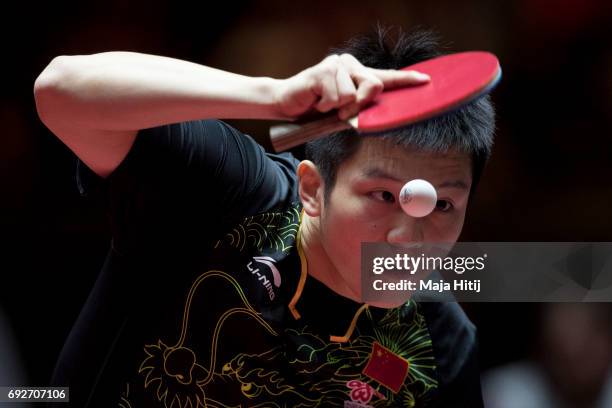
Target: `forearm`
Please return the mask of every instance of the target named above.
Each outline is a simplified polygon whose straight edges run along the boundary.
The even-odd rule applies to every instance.
[[[127,155],[140,130],[168,124],[208,118],[229,119],[235,118],[294,119],[310,111],[327,112],[338,108],[338,115],[348,118],[372,101],[386,87],[391,88],[422,83],[429,79],[412,71],[379,70],[363,66],[356,58],[348,54],[328,56],[320,62],[288,78],[280,80],[264,77],[247,77],[172,58],[127,52],[109,52],[85,56],[56,57],[36,80],[34,90],[37,110],[42,122],[85,163],[100,176],[105,177],[112,173]]]
[[[274,89],[279,80],[262,77],[257,78],[238,75],[185,61],[165,57],[127,52],[109,52],[85,56],[65,56],[54,59],[38,78],[35,85],[36,102],[41,118],[52,121],[61,127],[65,121],[67,126],[81,128],[111,130],[134,130],[189,120],[209,118],[258,118],[262,119],[283,118],[278,110]]]

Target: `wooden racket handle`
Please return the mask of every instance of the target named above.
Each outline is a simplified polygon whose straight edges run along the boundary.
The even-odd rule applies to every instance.
[[[331,114],[327,115],[320,119],[303,123],[288,123],[272,126],[270,129],[270,139],[273,147],[276,152],[281,152],[315,139],[332,133],[351,128],[351,122],[338,119],[336,111]]]

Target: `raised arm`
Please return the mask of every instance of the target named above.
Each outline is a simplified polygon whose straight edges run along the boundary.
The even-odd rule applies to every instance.
[[[205,118],[225,118],[291,119],[313,109],[323,112],[339,108],[339,115],[347,117],[374,98],[384,87],[401,86],[422,82],[428,78],[412,72],[377,70],[365,67],[350,55],[330,56],[318,64],[284,80],[239,75],[185,61],[165,57],[127,52],[109,52],[92,55],[56,57],[37,78],[34,88],[37,109],[42,122],[86,164],[100,176],[106,177],[119,165],[130,149],[139,130],[166,124]]]

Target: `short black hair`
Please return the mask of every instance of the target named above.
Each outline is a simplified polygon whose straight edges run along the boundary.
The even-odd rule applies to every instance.
[[[472,193],[491,154],[495,124],[495,112],[489,96],[485,95],[454,111],[411,126],[375,135],[403,147],[441,153],[453,150],[470,154],[472,163]],[[431,31],[419,30],[408,32],[378,26],[372,34],[359,36],[348,41],[344,46],[332,49],[331,54],[351,54],[365,66],[382,69],[397,69],[444,54],[440,49],[438,36]],[[339,166],[355,154],[361,144],[363,137],[355,137],[357,131],[350,129],[308,142],[305,148],[305,157],[315,163],[325,182],[325,196],[327,199],[334,186]]]

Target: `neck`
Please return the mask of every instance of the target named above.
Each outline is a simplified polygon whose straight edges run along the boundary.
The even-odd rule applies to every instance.
[[[307,269],[308,275],[320,282],[336,293],[357,303],[363,303],[361,296],[349,287],[331,260],[322,244],[319,218],[309,216],[304,211],[300,229],[300,239],[303,252],[307,262]],[[386,302],[382,300],[380,301],[367,302],[372,306],[388,309],[397,307],[405,302]],[[360,273],[358,270],[354,273]]]
[[[308,275],[319,281],[336,293],[340,295],[356,302],[361,303],[360,296],[351,289],[344,280],[327,253],[321,242],[320,222],[318,217],[311,217],[304,211],[300,231],[300,236],[301,244],[308,266]]]

